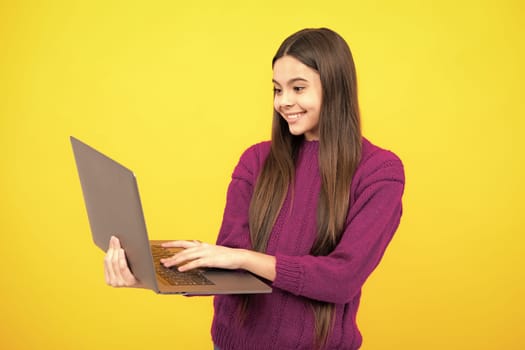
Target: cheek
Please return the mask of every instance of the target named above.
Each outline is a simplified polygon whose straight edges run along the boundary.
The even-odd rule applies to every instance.
[[[314,100],[313,98],[312,105],[312,107],[318,112],[320,112],[322,104],[322,101],[320,97],[318,96],[316,96]]]
[[[273,104],[275,110],[279,112],[279,105],[278,98],[276,97],[274,97]]]
[[[303,96],[303,98],[302,99],[298,101],[298,104],[302,106],[305,109],[307,109],[311,111],[319,111],[320,107],[320,104],[316,96],[310,95],[308,96]]]

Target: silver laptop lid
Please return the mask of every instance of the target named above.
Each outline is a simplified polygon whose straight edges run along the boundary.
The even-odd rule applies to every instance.
[[[84,198],[93,240],[100,249],[107,251],[110,238],[113,235],[118,236],[122,246],[125,250],[129,266],[134,275],[148,288],[158,292],[152,256],[150,251],[149,242],[136,179],[133,172],[74,137],[70,137]]]

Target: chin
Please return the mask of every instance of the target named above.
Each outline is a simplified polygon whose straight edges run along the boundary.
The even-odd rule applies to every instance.
[[[304,133],[300,132],[296,132],[290,131],[290,134],[294,136],[304,136]]]

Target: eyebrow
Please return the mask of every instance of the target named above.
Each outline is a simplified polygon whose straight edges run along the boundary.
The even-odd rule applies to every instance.
[[[308,80],[304,78],[298,77],[290,79],[287,83],[288,85],[292,84],[298,81],[307,82],[308,82]],[[272,79],[272,82],[279,85],[281,84],[276,81],[276,80]]]

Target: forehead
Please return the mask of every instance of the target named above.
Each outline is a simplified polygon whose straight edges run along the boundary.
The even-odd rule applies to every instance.
[[[317,71],[307,66],[295,58],[291,56],[284,56],[275,61],[273,68],[273,80],[280,84],[285,84],[293,80],[302,79],[309,81],[315,81],[319,80],[319,75]]]

